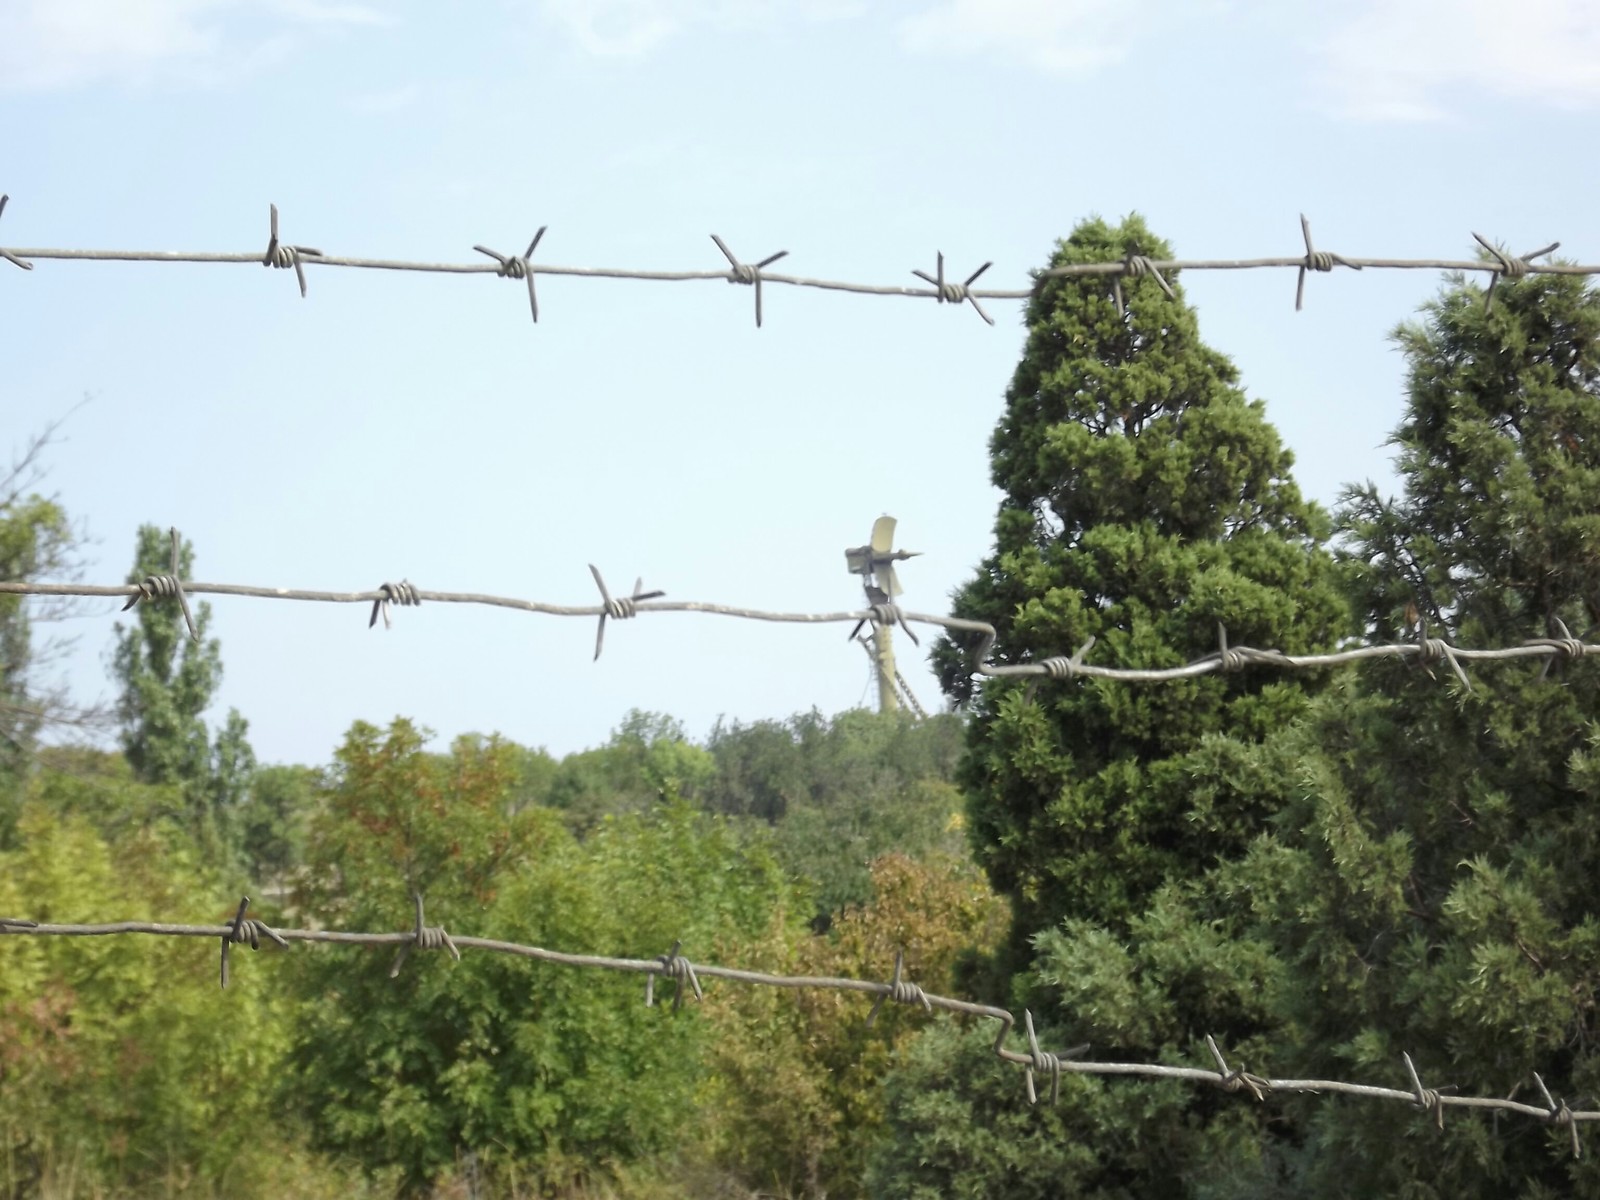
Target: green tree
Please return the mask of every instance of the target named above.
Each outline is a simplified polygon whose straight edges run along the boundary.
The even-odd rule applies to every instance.
[[[44,728],[83,730],[97,725],[98,712],[73,704],[63,688],[46,683],[43,668],[67,645],[59,641],[41,643],[36,636],[36,624],[67,615],[63,603],[46,598],[0,595],[0,845],[4,844],[21,802],[22,784]],[[38,492],[45,474],[41,461],[57,427],[53,425],[31,439],[0,475],[0,581],[19,582],[71,575],[80,538],[59,501]]]
[[[715,765],[707,751],[691,742],[679,721],[667,715],[631,709],[605,746],[568,756],[557,766],[544,794],[549,804],[566,812],[571,827],[581,834],[592,828],[604,815],[644,811],[665,800],[697,800],[714,773]]]
[[[214,744],[203,718],[222,679],[221,642],[206,635],[212,618],[209,603],[191,603],[197,637],[191,638],[179,606],[174,600],[140,601],[133,626],[117,625],[111,669],[120,690],[117,705],[123,750],[137,778],[147,783],[179,785],[190,809],[193,830],[206,841],[229,840],[234,811],[244,796],[255,760],[247,739],[248,723],[232,709]],[[137,583],[152,575],[166,575],[173,569],[170,536],[153,525],[143,525],[137,533],[135,561],[127,582]],[[177,571],[181,579],[193,576],[193,548],[186,540],[179,548]]]
[[[278,969],[277,948],[264,942],[262,956],[234,953],[233,979],[226,993],[217,988],[217,946],[214,939],[0,936],[0,1195],[15,1197],[87,1195],[150,1196],[195,1193],[253,1197],[342,1194],[304,1173],[303,1133],[296,1108],[275,1105],[274,1083],[288,1046],[291,1024],[280,987],[262,981]],[[151,830],[133,829],[110,841],[83,818],[31,801],[22,814],[19,846],[0,853],[0,913],[48,922],[91,923],[120,918],[222,924],[234,908],[222,898],[213,873]]]
[[[775,825],[775,847],[789,874],[810,887],[819,921],[824,922],[847,907],[867,902],[873,895],[870,864],[885,853],[898,852],[919,858],[960,853],[964,848],[959,795],[951,781],[962,743],[962,718],[947,713],[919,721],[904,713],[882,714],[857,709],[828,718],[814,710],[782,721],[718,724],[707,743],[717,771],[704,792],[704,804],[715,811],[763,819]]]
[[[955,612],[996,626],[995,659],[1009,664],[1069,653],[1094,637],[1094,663],[1122,666],[1174,666],[1217,650],[1219,623],[1234,643],[1300,653],[1328,646],[1347,620],[1324,542],[1329,522],[1289,479],[1291,459],[1257,401],[1246,399],[1233,364],[1199,339],[1196,318],[1175,282],[1171,297],[1150,277],[1122,280],[1127,310],[1121,313],[1103,277],[1046,278],[1027,307],[1028,338],[991,445],[993,482],[1004,493],[995,527],[995,550],[956,597]],[[975,850],[995,886],[1014,903],[1013,966],[1026,965],[1031,937],[1070,916],[1123,932],[1162,883],[1240,850],[1269,814],[1260,796],[1216,787],[1199,804],[1192,779],[1215,766],[1216,751],[1200,751],[1206,735],[1220,733],[1244,747],[1299,715],[1319,679],[1256,669],[1151,686],[1094,680],[1078,682],[971,681],[958,647],[946,640],[936,654],[946,692],[973,710],[963,771]],[[1170,254],[1135,215],[1115,226],[1087,220],[1057,247],[1050,266]]]
[[[420,1192],[468,1152],[502,1180],[519,1171],[554,1184],[665,1152],[694,1131],[686,1121],[699,1084],[704,1030],[695,1007],[643,1009],[641,980],[471,951],[457,964],[441,954],[411,954],[397,978],[347,948],[318,947],[295,961],[304,1019],[286,1094],[310,1109],[324,1146],[401,1169],[407,1188]],[[424,732],[399,719],[385,731],[359,722],[345,738],[311,837],[299,904],[321,924],[362,929],[406,928],[412,921],[411,893],[424,894],[428,921],[456,930],[575,952],[652,958],[683,938],[687,954],[760,936],[785,890],[772,858],[679,799],[637,813],[599,816],[580,844],[558,810],[511,805],[521,766],[516,748],[498,739],[459,738],[447,756],[427,753]]]
[[[1295,981],[1283,994],[1305,1043],[1294,1070],[1406,1085],[1399,1054],[1411,1053],[1426,1084],[1538,1102],[1532,1072],[1571,1100],[1600,1098],[1597,1008],[1600,972],[1600,678],[1591,664],[1523,661],[1471,663],[1469,691],[1444,662],[1370,665],[1315,710],[1315,719],[1283,740],[1299,776],[1278,826],[1232,873],[1232,890],[1248,902]],[[1474,647],[1503,646],[1569,629],[1581,634],[1595,618],[1600,579],[1600,291],[1573,276],[1501,280],[1487,311],[1481,290],[1456,279],[1395,337],[1406,354],[1408,406],[1396,436],[1402,496],[1383,501],[1371,485],[1351,490],[1343,519],[1357,615],[1377,638],[1408,637],[1408,605],[1426,622],[1428,636]],[[1396,1131],[1394,1113],[1322,1106],[1308,1112],[1308,1155],[1295,1190],[1304,1195],[1600,1197],[1600,1169],[1571,1156],[1564,1133],[1511,1117],[1495,1122],[1452,1114],[1440,1134],[1427,1125]]]

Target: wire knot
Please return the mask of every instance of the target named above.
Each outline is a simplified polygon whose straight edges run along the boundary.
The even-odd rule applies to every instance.
[[[180,566],[180,537],[175,527],[169,529],[170,547],[170,562],[169,573],[160,575],[150,575],[136,584],[138,591],[129,597],[121,611],[127,612],[140,602],[174,598],[178,600],[191,640],[200,642],[200,635],[192,616],[179,574]]]
[[[502,278],[526,281],[532,319],[537,324],[538,316],[538,306],[535,285],[535,270],[530,260],[548,227],[540,227],[530,242],[523,256],[507,255],[481,245],[474,245],[473,250],[495,259],[497,263],[496,275]]]
[[[1535,1072],[1534,1079],[1548,1109],[1545,1121],[1556,1128],[1565,1127],[1569,1132],[1572,1151],[1575,1159],[1581,1157],[1581,1144],[1578,1129],[1578,1123],[1564,1098],[1559,1100],[1554,1098],[1539,1073]]]
[[[656,961],[661,967],[661,973],[673,979],[675,984],[673,1012],[681,1010],[685,994],[691,990],[697,1002],[703,1000],[703,990],[692,963],[679,953],[682,943],[677,940],[669,952],[658,957]],[[650,971],[646,977],[646,1007],[653,1007],[655,1002],[654,993],[655,971]]]
[[[1038,1104],[1038,1096],[1035,1083],[1035,1074],[1048,1075],[1051,1085],[1050,1100],[1053,1105],[1058,1101],[1062,1063],[1064,1056],[1045,1051],[1040,1046],[1032,1019],[1031,1010],[1024,1009],[1025,1031],[1029,1047],[1029,1057],[1024,1069],[1026,1091],[1030,1105]],[[1068,1052],[1074,1054],[1085,1048]]]
[[[1534,268],[1532,260],[1550,253],[1559,248],[1559,241],[1520,256],[1513,255],[1490,242],[1475,231],[1472,236],[1494,260],[1493,275],[1485,297],[1485,311],[1491,308],[1496,287],[1502,277],[1515,281],[1524,277]]]
[[[307,247],[282,243],[279,238],[278,210],[275,205],[270,205],[270,228],[269,241],[262,259],[262,265],[282,269],[291,268],[295,271],[302,299],[307,295],[307,284],[302,262],[302,257],[322,257],[322,251]]]
[[[1445,640],[1428,636],[1425,622],[1420,630],[1418,649],[1418,661],[1425,667],[1441,660],[1448,663],[1459,680],[1467,690],[1471,691],[1471,684],[1454,652],[1454,648]]]
[[[1270,1083],[1265,1079],[1242,1069],[1231,1069],[1212,1035],[1207,1034],[1205,1040],[1216,1064],[1218,1077],[1217,1084],[1222,1090],[1232,1093],[1247,1089],[1258,1102],[1263,1101],[1265,1092],[1270,1090]]]
[[[1155,280],[1169,299],[1177,299],[1169,283],[1151,259],[1140,254],[1129,253],[1123,260],[1121,273],[1112,277],[1113,295],[1119,316],[1126,318],[1127,312],[1122,286],[1122,278],[1137,279],[1148,275]]]
[[[460,961],[461,957],[459,950],[443,926],[425,926],[423,897],[419,893],[414,893],[415,923],[411,941],[402,945],[390,972],[390,978],[397,977],[412,948],[429,949],[446,949],[455,961]]]
[[[761,327],[763,321],[762,282],[762,270],[788,255],[788,251],[780,251],[754,263],[746,263],[738,259],[718,235],[711,234],[712,239],[729,264],[727,283],[753,286],[755,290],[755,319],[757,327]]]
[[[986,262],[960,283],[945,278],[945,261],[942,252],[938,252],[936,258],[936,273],[932,276],[920,270],[913,270],[913,274],[933,286],[936,301],[941,304],[949,303],[954,304],[970,303],[986,323],[992,326],[995,322],[980,305],[972,287],[976,280],[991,266],[993,262]]]
[[[588,564],[602,598],[602,610],[599,616],[594,660],[598,660],[602,651],[606,619],[610,617],[619,620],[632,618],[638,614],[638,603],[662,597],[666,594],[661,590],[646,591],[642,590],[642,578],[637,578],[632,594],[628,596],[614,597],[610,594],[601,574],[595,564]]]
[[[417,590],[409,581],[403,580],[398,583],[386,582],[380,585],[378,589],[380,596],[374,600],[371,615],[369,619],[369,629],[373,627],[381,615],[386,629],[392,628],[390,613],[391,604],[402,606],[420,606],[421,600]]]
[[[1441,1090],[1425,1088],[1409,1054],[1403,1052],[1402,1057],[1413,1085],[1415,1106],[1421,1111],[1431,1115],[1437,1129],[1442,1131],[1444,1127],[1444,1099]]]
[[[925,1011],[932,1012],[932,1004],[922,988],[918,985],[902,978],[904,959],[904,950],[897,950],[893,973],[886,992],[879,993],[875,1000],[867,1020],[868,1028],[872,1027],[886,999],[897,1003],[909,1005],[920,1004]]]
[[[263,935],[286,949],[289,943],[274,930],[259,920],[245,917],[245,913],[250,901],[249,896],[243,896],[227,933],[221,937],[220,986],[225,990],[229,981],[229,949],[232,944],[248,945],[251,950],[258,950]]]

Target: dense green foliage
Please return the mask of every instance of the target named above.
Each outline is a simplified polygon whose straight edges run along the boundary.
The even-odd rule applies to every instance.
[[[1289,479],[1290,458],[1257,402],[1246,399],[1229,360],[1200,342],[1193,310],[1148,278],[1123,283],[1127,312],[1121,314],[1103,278],[1058,276],[1045,282],[1027,307],[1028,340],[992,442],[993,481],[1003,491],[993,553],[956,597],[956,614],[991,622],[999,633],[993,656],[1004,663],[1068,654],[1095,638],[1094,661],[1104,665],[1174,666],[1217,649],[1219,623],[1235,642],[1299,653],[1324,647],[1344,629],[1345,612],[1326,550],[1327,519]],[[975,694],[957,647],[946,641],[938,656],[947,692],[973,709],[963,771],[975,848],[994,885],[1015,904],[1014,963],[1026,964],[1031,936],[1070,916],[1124,930],[1163,882],[1242,848],[1269,814],[1259,796],[1217,785],[1198,797],[1190,781],[1235,747],[1245,747],[1298,716],[1316,679],[1246,671],[1164,684],[986,682]],[[1116,227],[1089,220],[1058,246],[1050,265],[1170,254],[1135,216]],[[1221,735],[1229,744],[1202,748],[1208,735]]]
[[[1292,971],[1285,1007],[1305,1038],[1305,1071],[1395,1079],[1401,1050],[1412,1053],[1425,1081],[1479,1094],[1531,1096],[1533,1071],[1568,1099],[1600,1097],[1595,999],[1600,983],[1600,685],[1592,665],[1522,662],[1469,664],[1470,691],[1442,663],[1372,668],[1353,678],[1285,741],[1299,773],[1275,834],[1254,847],[1235,875],[1272,950]],[[1542,276],[1500,285],[1487,312],[1479,289],[1456,283],[1397,335],[1408,361],[1408,406],[1397,436],[1403,494],[1381,503],[1370,486],[1352,490],[1345,515],[1352,594],[1363,622],[1380,637],[1404,634],[1406,605],[1415,605],[1430,634],[1469,646],[1502,646],[1559,632],[1558,620],[1580,635],[1594,622],[1600,577],[1600,293],[1576,278]],[[1600,1175],[1589,1158],[1573,1161],[1563,1136],[1523,1122],[1450,1119],[1442,1136],[1394,1136],[1382,1114],[1311,1112],[1302,1189],[1306,1195],[1600,1196]]]

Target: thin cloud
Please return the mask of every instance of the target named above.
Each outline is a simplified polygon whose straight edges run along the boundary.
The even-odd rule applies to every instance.
[[[1323,44],[1323,85],[1335,108],[1346,115],[1373,120],[1426,121],[1448,116],[1452,100],[1467,94],[1490,94],[1565,107],[1589,107],[1600,103],[1600,4],[1589,0],[1365,0],[1354,17],[1340,25]]]
[[[285,27],[375,25],[388,23],[386,15],[365,5],[302,0],[13,0],[0,6],[0,89],[16,91],[53,90],[103,82],[146,83],[158,80],[199,83],[216,81],[229,69],[278,58],[286,46]],[[250,39],[232,32],[228,18],[259,16],[278,28]]]

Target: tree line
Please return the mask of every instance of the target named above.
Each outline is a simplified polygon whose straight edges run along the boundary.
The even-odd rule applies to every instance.
[[[1477,663],[1467,685],[1438,663],[1387,661],[1329,672],[1238,670],[1155,686],[1100,680],[971,679],[959,635],[932,650],[952,712],[924,722],[859,712],[720,726],[698,743],[664,714],[629,713],[604,746],[560,759],[498,736],[466,735],[439,751],[412,722],[354,723],[326,765],[258,765],[241,715],[205,724],[222,663],[215,639],[187,642],[169,605],[139,605],[113,654],[120,752],[40,744],[53,722],[89,719],[38,682],[28,608],[0,596],[0,909],[43,919],[233,914],[226,897],[247,885],[276,898],[263,915],[351,928],[407,928],[416,891],[434,924],[562,949],[653,958],[681,939],[694,956],[775,971],[883,977],[898,948],[924,988],[1033,1011],[1048,1048],[1090,1042],[1097,1057],[1203,1065],[1208,1033],[1255,1074],[1404,1084],[1402,1050],[1430,1084],[1482,1095],[1527,1094],[1534,1070],[1573,1105],[1600,1100],[1595,994],[1600,975],[1600,681],[1584,660]],[[81,1190],[497,1194],[1064,1197],[1345,1195],[1600,1197],[1600,1170],[1537,1122],[1423,1114],[1321,1096],[1270,1096],[1263,1104],[1188,1085],[1064,1076],[1059,1104],[1030,1107],[982,1029],[894,1005],[868,1030],[860,998],[713,986],[701,1006],[644,1008],[637,982],[483,956],[412,955],[394,980],[371,956],[325,945],[261,951],[224,996],[210,982],[214,961],[183,942],[0,939],[0,1195]],[[1299,493],[1287,450],[1228,358],[1205,344],[1179,281],[1124,280],[1124,306],[1094,277],[1045,279],[1026,309],[1027,339],[991,442],[992,479],[1001,494],[992,547],[953,609],[996,626],[999,662],[1037,660],[1095,640],[1097,663],[1170,667],[1214,650],[1219,623],[1236,643],[1313,653],[1356,641],[1442,639],[1479,647],[1591,632],[1600,617],[1600,293],[1581,278],[1540,274],[1482,290],[1456,276],[1394,338],[1407,364],[1393,496],[1353,483],[1329,513]],[[66,569],[75,542],[64,511],[25,485],[0,496],[0,572],[21,579]],[[1138,217],[1085,221],[1055,247],[1049,266],[1172,254]],[[166,569],[166,545],[145,528],[130,579]]]

